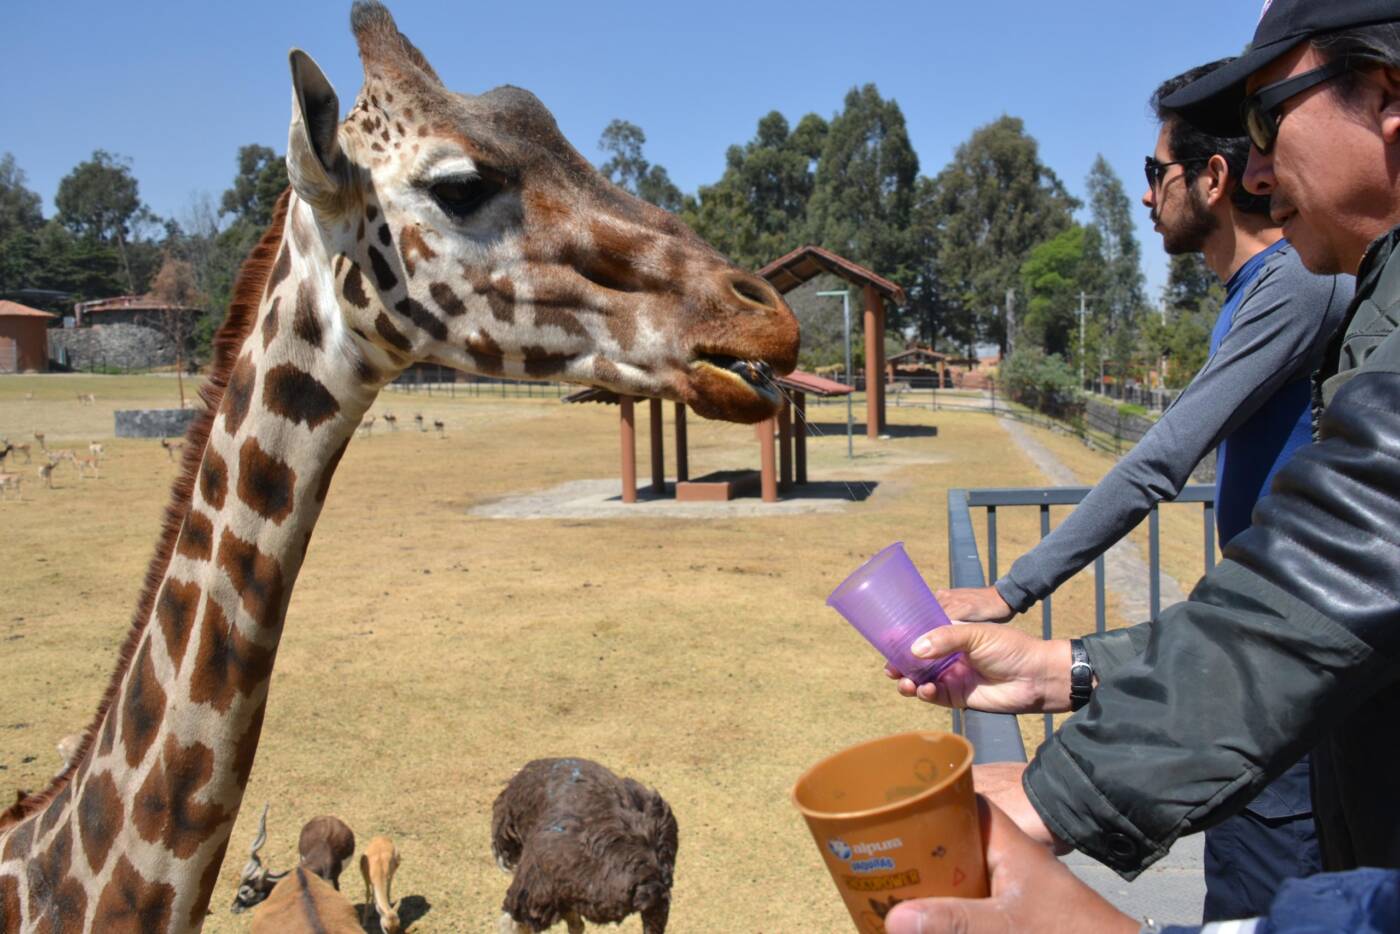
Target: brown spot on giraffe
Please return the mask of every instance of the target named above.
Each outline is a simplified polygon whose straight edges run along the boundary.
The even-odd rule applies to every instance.
[[[278,332],[280,324],[279,315],[280,296],[273,298],[273,302],[264,316],[261,327],[261,331],[264,351],[268,348]]]
[[[204,501],[216,510],[221,510],[224,505],[227,490],[228,474],[226,462],[211,445],[206,450],[204,458],[200,466],[199,481],[200,491]]]
[[[445,323],[434,315],[421,303],[410,297],[406,297],[395,304],[395,310],[411,320],[414,325],[436,340],[441,341],[446,341],[448,337],[448,329]]]
[[[264,292],[264,299],[270,298],[290,272],[291,266],[290,252],[284,244],[278,255],[272,270],[268,277]]]
[[[473,289],[476,293],[485,295],[494,318],[503,323],[510,324],[514,322],[514,308],[515,290],[513,281],[505,276],[490,280],[482,276],[471,282]]]
[[[364,288],[363,276],[358,264],[351,262],[348,267],[342,287],[342,292],[350,303],[356,307],[361,309],[368,308],[369,300]]]
[[[391,135],[388,126],[380,133],[380,137],[383,142],[387,143],[390,141]]]
[[[142,640],[140,651],[133,661],[121,707],[122,724],[121,733],[127,765],[134,768],[141,763],[155,738],[163,716],[166,700],[166,693],[158,681],[151,655],[150,638]]]
[[[3,860],[7,861],[20,858],[29,852],[38,820],[37,817],[22,822],[14,830],[6,840],[3,852]]]
[[[140,836],[148,842],[159,843],[177,858],[186,859],[193,855],[206,838],[231,816],[221,805],[198,802],[197,794],[214,776],[214,752],[209,746],[199,743],[183,746],[172,736],[168,736],[160,758],[152,768],[133,800],[132,822]]]
[[[78,821],[83,850],[92,872],[99,874],[105,864],[116,837],[123,827],[124,813],[123,803],[115,782],[109,772],[104,771],[98,774],[89,776],[83,785],[78,804]]]
[[[12,876],[0,876],[0,930],[7,931],[19,931],[22,918],[18,884],[18,880]]]
[[[371,384],[377,384],[383,379],[382,375],[369,361],[361,356],[356,362],[356,376],[362,383]]]
[[[208,905],[217,882],[223,859],[228,847],[228,842],[226,838],[212,856],[204,871],[201,875],[196,897],[190,907],[189,927],[197,930],[203,925]]]
[[[319,480],[316,494],[318,502],[324,503],[333,477],[349,444],[350,439],[347,437],[332,456],[325,467]]]
[[[240,449],[237,495],[252,511],[279,526],[293,510],[296,475],[293,469],[283,461],[266,453],[255,438],[249,437]]]
[[[603,385],[616,386],[622,382],[621,374],[613,363],[602,357],[595,357],[593,365],[594,379]]]
[[[32,856],[25,866],[28,886],[30,930],[36,932],[66,932],[78,928],[74,920],[83,918],[87,904],[86,892],[79,880],[72,875],[73,833],[71,827],[65,826],[52,838],[46,851]]]
[[[534,319],[537,327],[550,326],[559,328],[571,337],[588,338],[588,332],[573,314],[555,308],[536,306],[534,310]]]
[[[393,324],[387,316],[381,312],[376,318],[375,324],[376,330],[380,337],[392,346],[402,351],[407,352],[411,350],[412,344]]]
[[[231,435],[236,434],[247,414],[252,397],[256,377],[255,366],[250,355],[245,355],[237,364],[230,375],[221,410],[224,414],[225,431]]]
[[[306,257],[312,252],[311,233],[307,228],[303,215],[299,213],[292,216],[290,223],[293,241],[299,254]]]
[[[391,232],[387,223],[380,225],[377,231],[377,235],[380,242],[384,247],[392,247],[393,241]]]
[[[375,204],[366,204],[365,216],[368,222],[373,223],[377,218],[379,213]]]
[[[271,675],[275,652],[245,638],[237,626],[230,623],[217,603],[207,599],[197,656],[189,688],[190,700],[196,703],[207,703],[220,713],[227,712],[236,692],[247,696]]]
[[[265,377],[263,403],[268,410],[295,423],[304,423],[313,430],[339,413],[339,403],[326,387],[314,376],[291,364],[282,364],[270,370]]]
[[[398,283],[398,279],[383,255],[375,246],[369,245],[368,251],[377,286],[380,292],[388,292],[394,289]]]
[[[536,378],[542,378],[558,374],[563,371],[573,358],[571,354],[551,352],[542,347],[536,346],[527,346],[521,349],[524,355],[524,365],[527,375]]]
[[[242,605],[252,619],[261,626],[275,624],[280,617],[283,588],[281,567],[276,559],[261,552],[255,544],[243,541],[230,530],[225,528],[218,551],[218,564],[225,570],[241,598]]]
[[[156,615],[160,625],[172,666],[178,673],[185,653],[190,635],[193,630],[201,592],[200,586],[195,583],[184,583],[174,578],[168,578],[161,590],[156,607]]]
[[[103,756],[109,755],[116,741],[116,731],[117,719],[115,710],[110,710],[104,720],[99,747],[99,754]]]
[[[417,260],[432,260],[438,255],[427,243],[417,225],[406,226],[400,233],[399,246],[405,269],[411,278],[415,273]],[[387,232],[387,226],[380,229]]]
[[[474,366],[484,374],[493,375],[500,373],[502,369],[502,352],[499,344],[484,331],[480,331],[469,336],[466,346],[467,353],[471,356]]]
[[[98,900],[93,930],[100,931],[104,934],[144,934],[148,932],[165,930],[169,926],[175,894],[174,887],[166,883],[149,881],[143,878],[126,856],[121,856],[108,883],[103,889]]]
[[[463,302],[450,285],[442,282],[433,282],[429,288],[431,297],[441,310],[450,317],[455,317],[465,314],[467,310]]]
[[[253,765],[261,729],[264,721],[266,702],[265,698],[253,714],[245,731],[235,747],[232,767],[237,781],[240,787],[246,787]]]
[[[213,535],[213,526],[211,520],[195,509],[190,508],[186,515],[176,547],[177,554],[195,561],[208,561],[212,555]]]
[[[55,806],[45,812],[38,822],[37,831],[37,837],[42,838],[47,834],[62,820],[67,818],[66,809],[71,796],[71,783],[65,786],[54,799]]]
[[[323,332],[321,322],[316,312],[314,287],[310,280],[304,280],[298,284],[293,325],[293,331],[301,340],[318,349],[322,346]]]

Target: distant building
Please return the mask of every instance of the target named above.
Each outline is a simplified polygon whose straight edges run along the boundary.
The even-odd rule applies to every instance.
[[[184,346],[183,359],[189,360],[194,341],[194,326],[202,309],[168,305],[149,295],[119,297],[76,303],[72,320],[64,318],[64,327],[50,332],[50,353],[59,363],[74,369],[109,369],[132,370],[171,366],[177,362],[177,338],[183,337]]]
[[[11,301],[0,300],[0,373],[13,373],[29,371],[47,371],[49,356],[47,335],[50,322],[56,319],[55,315]]]

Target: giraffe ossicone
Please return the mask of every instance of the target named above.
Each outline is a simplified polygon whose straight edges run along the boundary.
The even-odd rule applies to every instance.
[[[117,669],[74,760],[50,787],[0,814],[0,931],[192,931],[203,923],[254,760],[286,608],[335,468],[378,391],[407,365],[422,360],[489,375],[570,381],[683,402],[705,416],[751,423],[770,416],[780,403],[769,375],[795,366],[798,338],[795,317],[768,283],[732,266],[672,216],[612,186],[564,140],[548,111],[528,92],[507,86],[476,96],[452,94],[381,4],[360,0],[350,19],[365,70],[364,86],[344,120],[334,90],[309,55],[291,52],[293,107],[287,158],[291,188],[279,202],[272,224],[241,270],[203,397],[207,408],[190,428],[164,525]]]

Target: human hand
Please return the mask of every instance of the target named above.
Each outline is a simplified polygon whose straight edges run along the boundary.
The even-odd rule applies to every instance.
[[[885,919],[886,934],[979,934],[987,932],[1029,931],[1050,934],[1079,934],[1085,930],[1110,934],[1136,934],[1140,923],[1120,912],[1082,882],[1044,848],[1021,832],[1012,818],[979,793],[979,810],[991,893],[986,899],[933,898],[908,901],[895,906]]]
[[[1072,849],[1051,832],[1030,802],[1022,782],[1027,765],[1023,762],[999,762],[973,765],[972,770],[974,788],[1014,821],[1020,831],[1056,854],[1068,853]]]
[[[940,589],[933,594],[950,619],[968,622],[1007,622],[1015,616],[1015,612],[1006,602],[994,586],[976,588]]]
[[[966,708],[995,713],[1062,712],[1070,710],[1069,673],[1071,658],[1068,640],[1043,640],[1003,625],[956,623],[929,631],[912,645],[913,654],[921,658],[938,658],[961,652],[963,656],[945,669],[936,680],[919,686],[887,665],[886,674],[899,680],[899,693],[945,707]]]

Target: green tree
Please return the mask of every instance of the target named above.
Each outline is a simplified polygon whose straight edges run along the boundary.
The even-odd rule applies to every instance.
[[[1093,306],[1102,331],[1107,339],[1099,351],[1113,361],[1115,371],[1120,379],[1126,378],[1133,366],[1140,345],[1141,329],[1141,314],[1146,304],[1141,267],[1141,252],[1134,233],[1131,205],[1121,181],[1101,154],[1096,159],[1085,181],[1094,235],[1089,242],[1089,260],[1101,268],[1099,297]]]
[[[43,224],[42,203],[38,194],[27,188],[25,175],[11,153],[5,153],[0,159],[0,295],[31,286],[39,273],[37,262],[37,233]]]
[[[1022,343],[1042,349],[1045,353],[1059,356],[1074,365],[1079,363],[1079,312],[1081,295],[1092,296],[1098,301],[1102,284],[1098,269],[1091,257],[1093,237],[1089,229],[1076,224],[1032,249],[1020,270],[1020,290],[1023,312],[1019,321],[1018,345]]]
[[[844,256],[893,281],[908,284],[916,269],[915,242],[910,233],[919,163],[908,136],[902,111],[896,101],[883,99],[874,84],[849,90],[842,109],[830,122],[814,176],[812,193],[807,205],[807,240]],[[890,314],[886,322],[896,331],[906,322],[901,314]]]
[[[604,130],[599,141],[599,149],[612,155],[599,168],[603,175],[616,184],[639,197],[668,211],[677,212],[681,209],[683,200],[679,188],[672,183],[664,167],[649,163],[642,152],[647,138],[641,128],[627,121],[614,118]]]
[[[260,232],[270,225],[277,201],[289,184],[285,159],[271,148],[256,144],[240,146],[237,157],[237,172],[232,186],[223,193],[220,203],[220,214],[231,216],[235,223],[244,223]]]
[[[1147,341],[1152,352],[1166,360],[1165,383],[1170,388],[1182,388],[1190,382],[1208,357],[1210,335],[1225,297],[1223,286],[1198,253],[1172,256],[1168,280],[1163,293],[1164,319],[1153,320],[1147,330]]]
[[[55,198],[59,221],[78,237],[115,245],[122,264],[127,292],[137,292],[137,283],[127,246],[134,224],[149,216],[140,200],[138,183],[131,171],[130,160],[99,149],[94,151],[91,159],[80,164],[61,180]]]
[[[803,118],[793,131],[782,114],[773,110],[759,121],[755,137],[745,145],[730,146],[726,154],[726,170],[717,184],[701,187],[695,196],[686,198],[682,218],[704,239],[742,267],[758,268],[804,243],[807,205],[813,189],[815,169],[828,129],[826,121],[812,113]]]
[[[994,341],[1006,350],[1005,294],[1018,285],[1021,267],[1035,246],[1069,228],[1078,202],[1069,195],[1055,173],[1039,161],[1037,141],[1026,132],[1020,118],[1005,116],[979,129],[957,149],[953,160],[934,180],[923,206],[923,224],[930,225],[937,266],[936,292],[948,333],[962,336],[969,345],[978,338]]]
[[[1199,253],[1183,253],[1171,257],[1168,280],[1164,290],[1163,301],[1169,313],[1178,312],[1198,311],[1207,306],[1219,307],[1224,302],[1224,290],[1219,280],[1206,264],[1203,255]]]

